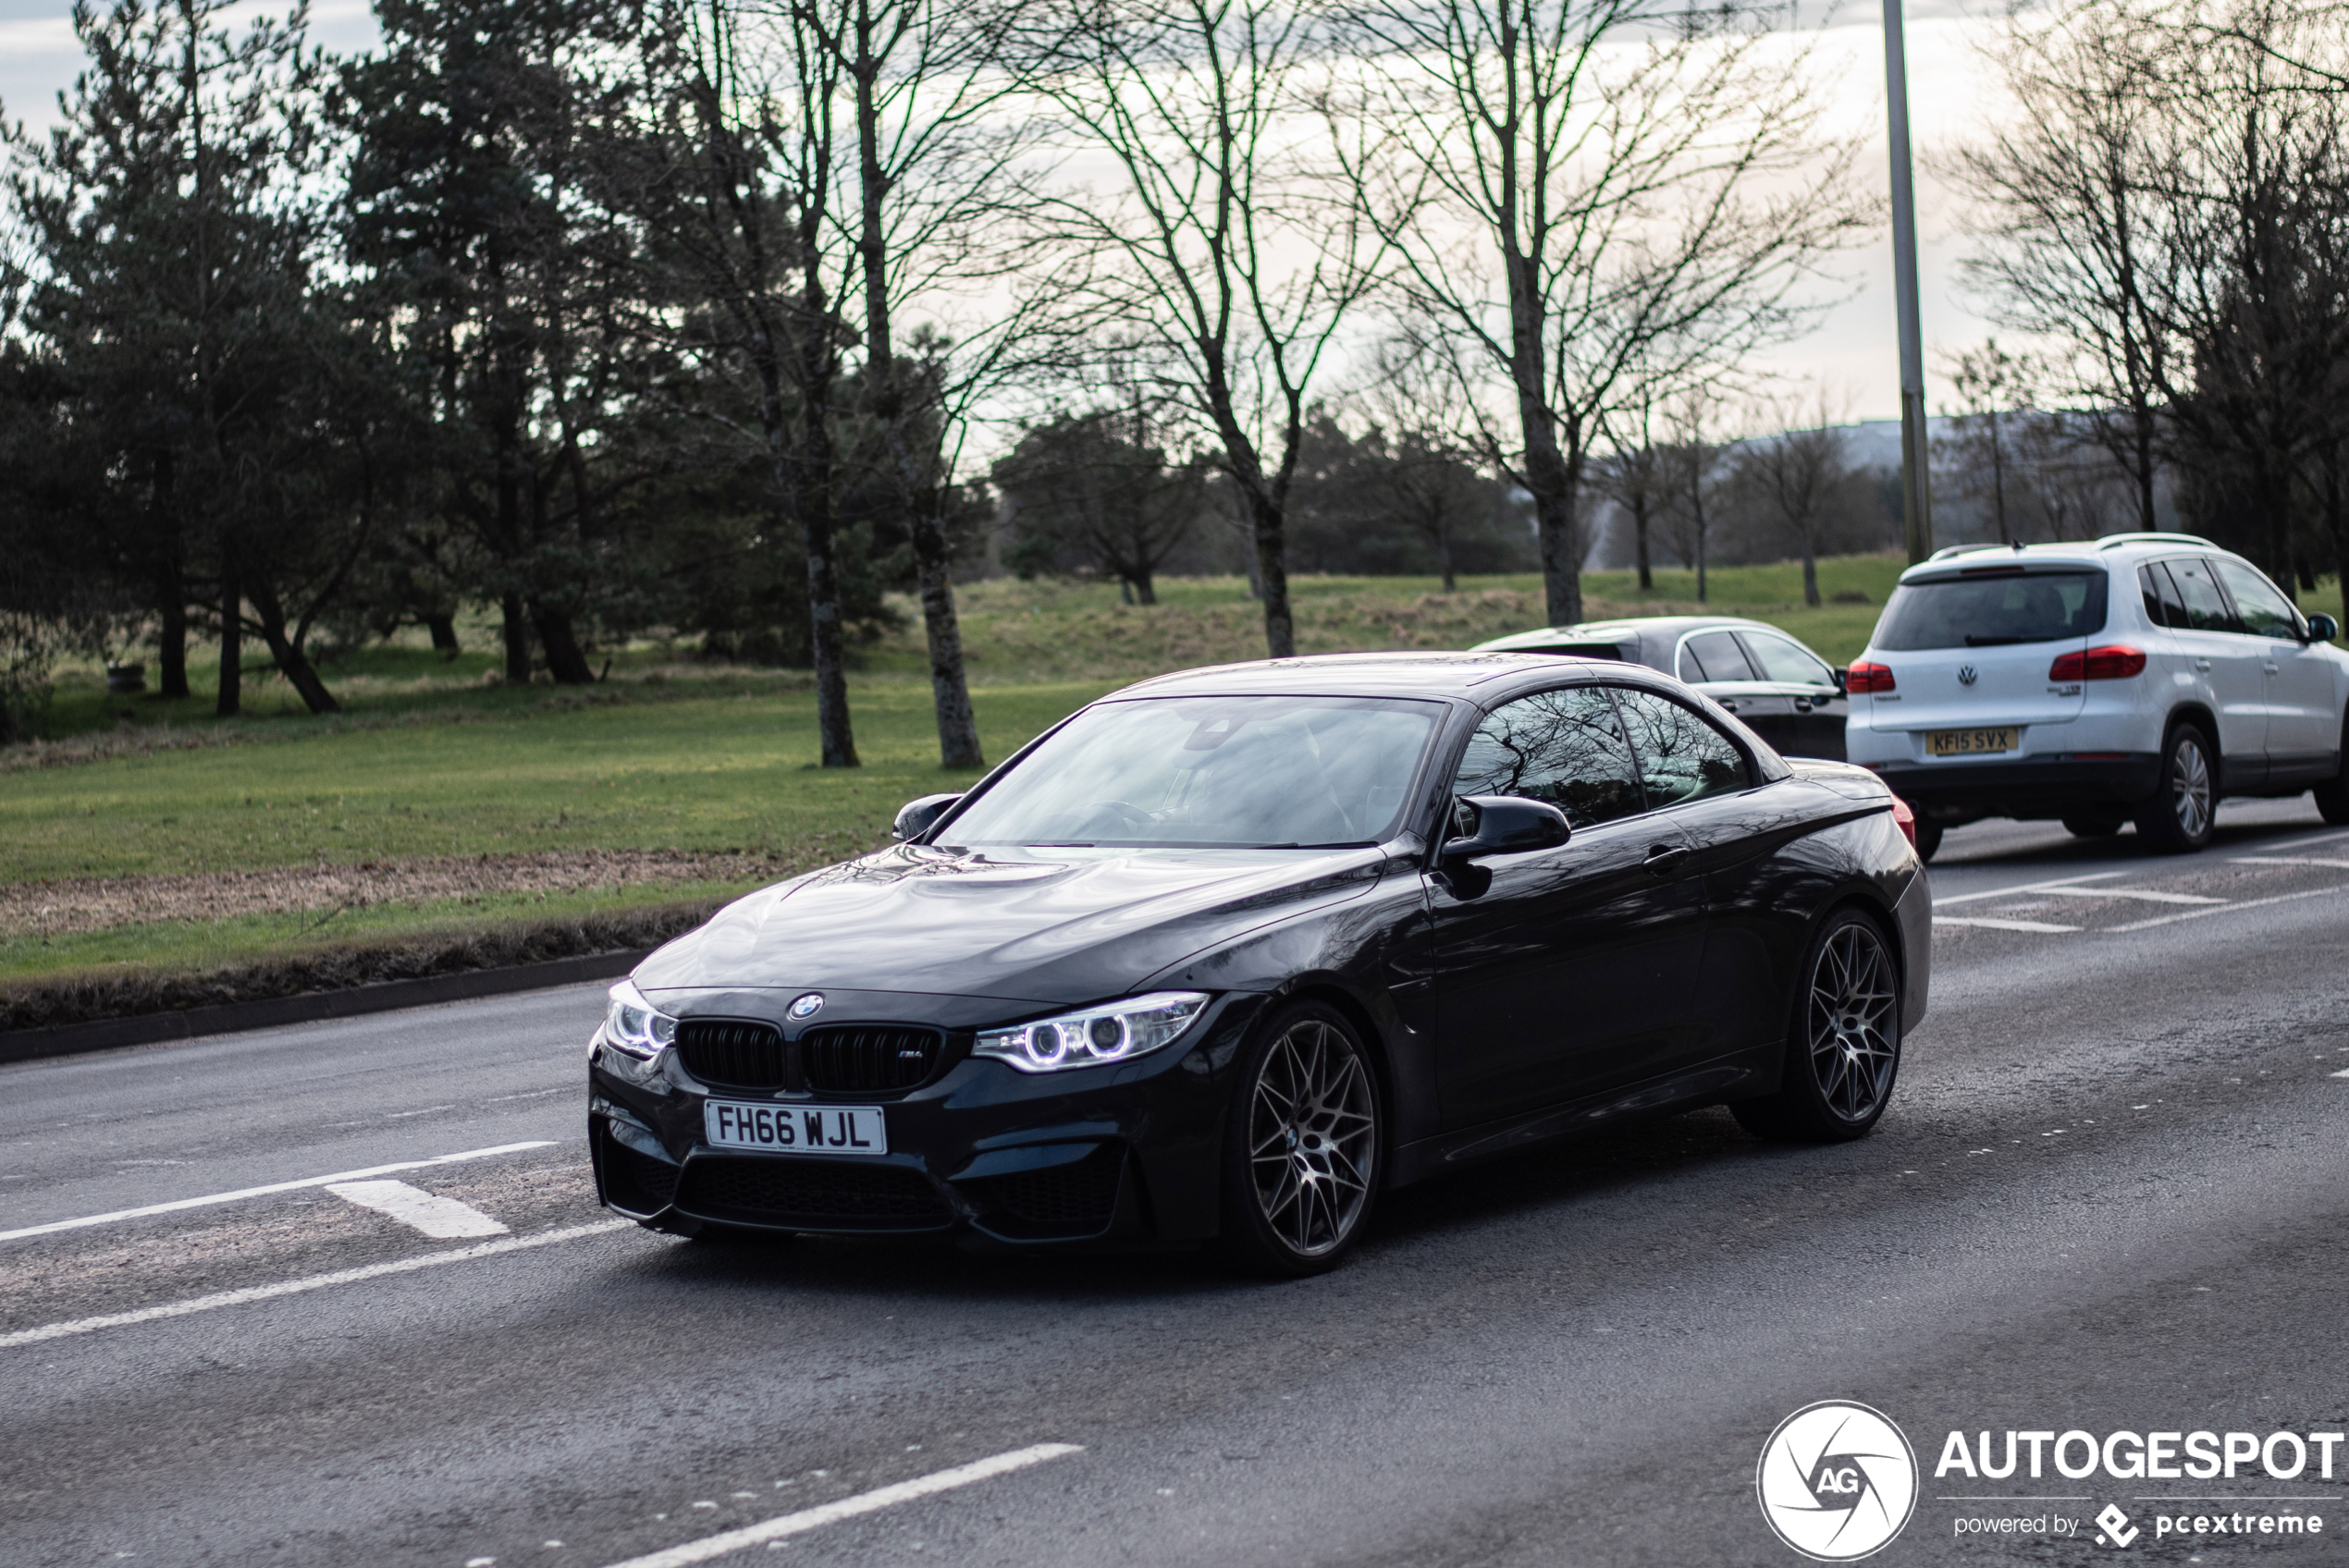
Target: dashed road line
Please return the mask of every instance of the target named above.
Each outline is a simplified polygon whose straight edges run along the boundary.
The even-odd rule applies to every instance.
[[[493,1218],[456,1199],[437,1195],[399,1181],[380,1180],[328,1184],[324,1190],[353,1204],[378,1212],[436,1239],[450,1239],[507,1234],[510,1229]]]
[[[2074,933],[2085,929],[2080,926],[2010,918],[1989,917],[1944,917],[1937,914],[1932,923],[1937,926],[1962,926],[2038,933]]]
[[[451,1250],[207,1295],[138,1310],[56,1323],[0,1335],[0,1349],[195,1314],[549,1245],[628,1228],[633,1221],[613,1219]]]
[[[2314,858],[2310,857],[2240,856],[2230,858],[2230,864],[2265,865],[2306,866],[2349,870],[2349,860]]]
[[[960,1488],[1083,1451],[1079,1444],[1046,1443],[1001,1454],[685,1544],[612,1564],[609,1568],[685,1568],[759,1544],[777,1541],[837,1522]]]
[[[2044,892],[2076,884],[2130,875],[2129,871],[2110,871],[2059,879],[2052,881],[2035,882],[1990,890],[1935,897],[1935,907],[2012,895]]]
[[[2343,884],[2266,898],[2231,902],[2216,908],[2195,910],[2100,929],[2111,933],[2132,932],[2222,913],[2229,913],[2349,890],[2349,884]]]
[[[276,1183],[0,1231],[0,1242],[8,1241],[243,1200],[248,1198],[364,1180],[375,1177],[554,1146],[554,1140],[535,1140]]]
[[[2227,903],[2227,900],[2207,896],[2164,892],[2150,889],[2065,887],[2054,887],[2035,890],[2043,895],[2092,899],[2129,899],[2171,904],[2216,906]]]

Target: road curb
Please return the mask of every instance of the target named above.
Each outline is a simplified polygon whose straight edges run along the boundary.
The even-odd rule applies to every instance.
[[[523,992],[624,975],[654,949],[632,949],[525,964],[371,984],[348,988],[0,1034],[0,1064],[356,1016],[400,1009]]]

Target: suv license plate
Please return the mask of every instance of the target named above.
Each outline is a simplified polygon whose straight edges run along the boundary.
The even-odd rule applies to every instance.
[[[1927,753],[1936,757],[2011,752],[2019,749],[2019,729],[2015,727],[1931,731],[1925,736]]]
[[[877,1156],[888,1153],[884,1111],[880,1107],[754,1104],[712,1100],[705,1103],[706,1141],[714,1148],[850,1156]]]

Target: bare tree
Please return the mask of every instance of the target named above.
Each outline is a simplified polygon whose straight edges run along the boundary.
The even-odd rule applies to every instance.
[[[2016,521],[2009,515],[2018,435],[2029,421],[2035,367],[2027,358],[2006,352],[1990,337],[1981,349],[1961,351],[1947,374],[1962,411],[1955,417],[1955,432],[1939,442],[1945,458],[1961,464],[1962,481],[1970,492],[1988,498],[1999,542],[2011,544],[2017,536]]]
[[[1786,429],[1744,442],[1735,459],[1741,482],[1801,554],[1805,605],[1815,606],[1823,603],[1817,584],[1816,557],[1839,515],[1851,475],[1845,432],[1832,423],[1828,400],[1823,393],[1814,405],[1787,400],[1772,411]],[[1816,426],[1793,429],[1794,422],[1815,417]]]
[[[1118,175],[1113,190],[1064,188],[1038,209],[1045,224],[1101,262],[1080,292],[1090,308],[1149,342],[1166,386],[1212,436],[1237,503],[1245,508],[1270,654],[1283,657],[1296,651],[1286,570],[1285,521],[1311,386],[1345,318],[1371,285],[1375,248],[1353,212],[1317,200],[1310,139],[1297,132],[1298,86],[1322,48],[1309,11],[1269,0],[1068,0],[1037,9],[1029,25],[1046,31],[1032,80],[1065,145],[1108,160]]]
[[[1349,15],[1362,45],[1357,68],[1329,98],[1333,117],[1386,128],[1375,145],[1337,149],[1352,201],[1401,257],[1400,288],[1412,308],[1470,343],[1505,389],[1508,411],[1487,422],[1484,436],[1533,500],[1551,620],[1580,619],[1580,496],[1605,422],[1649,377],[1668,385],[1700,364],[1728,362],[1792,331],[1805,317],[1798,300],[1827,253],[1863,232],[1868,209],[1848,187],[1852,145],[1822,135],[1820,96],[1784,46],[1790,9],[1734,0],[1706,10],[1664,0],[1355,0]]]
[[[1723,471],[1724,447],[1717,435],[1717,396],[1713,386],[1700,383],[1682,389],[1667,403],[1666,423],[1672,439],[1667,450],[1671,484],[1667,515],[1680,558],[1694,566],[1698,603],[1708,603],[1708,560],[1714,497],[1728,477]]]

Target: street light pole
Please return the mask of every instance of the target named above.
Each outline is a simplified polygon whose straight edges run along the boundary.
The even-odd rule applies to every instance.
[[[1906,545],[1911,561],[1924,560],[1934,550],[1930,491],[1930,459],[1924,386],[1917,255],[1901,0],[1883,0],[1890,165],[1890,183],[1900,387],[1902,483]]]

